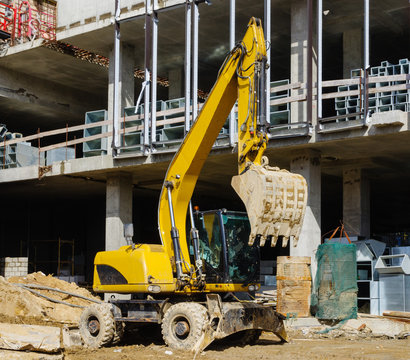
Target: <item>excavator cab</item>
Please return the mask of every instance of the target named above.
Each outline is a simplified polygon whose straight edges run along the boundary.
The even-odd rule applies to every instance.
[[[194,214],[194,219],[195,227],[198,231],[200,256],[203,263],[203,272],[206,276],[205,281],[208,283],[228,283],[243,284],[243,291],[249,291],[248,287],[251,283],[251,292],[256,289],[254,283],[258,282],[260,258],[259,245],[256,241],[250,247],[248,244],[251,228],[247,214],[243,212],[228,211],[225,209],[206,211],[202,212],[196,211]],[[193,258],[193,246],[190,244],[190,254]]]

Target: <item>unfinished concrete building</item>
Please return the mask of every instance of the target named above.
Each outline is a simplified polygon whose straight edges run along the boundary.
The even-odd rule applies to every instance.
[[[375,239],[387,245],[384,254],[393,254],[394,247],[409,251],[410,212],[408,208],[410,172],[410,61],[409,4],[407,0],[316,0],[259,0],[215,0],[211,1],[157,0],[86,1],[74,0],[0,1],[0,191],[2,203],[0,214],[0,257],[28,257],[29,271],[39,270],[92,282],[93,255],[99,250],[114,249],[125,244],[124,224],[134,223],[134,242],[158,242],[157,203],[167,166],[211,89],[225,56],[244,33],[251,15],[263,19],[269,50],[269,85],[270,139],[267,152],[270,163],[303,175],[308,183],[308,206],[298,247],[262,249],[262,259],[273,260],[280,254],[314,256],[316,247],[343,222],[346,233],[354,239]],[[243,205],[230,186],[230,178],[237,172],[235,108],[233,109],[205,165],[192,201],[202,209],[221,208],[243,211]],[[372,280],[374,256],[365,259],[361,268],[364,280]],[[362,305],[377,299],[365,288],[359,296]]]

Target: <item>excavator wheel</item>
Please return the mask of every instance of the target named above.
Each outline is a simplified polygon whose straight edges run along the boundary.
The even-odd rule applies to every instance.
[[[108,304],[93,304],[84,309],[81,315],[79,326],[81,336],[84,343],[87,347],[94,348],[98,348],[111,343],[116,331],[116,326],[112,310],[112,306]]]
[[[114,345],[118,344],[121,340],[124,334],[125,330],[125,326],[124,322],[121,322],[119,321],[115,323],[115,329],[111,343],[113,345]]]
[[[225,340],[231,345],[238,346],[254,345],[259,339],[262,333],[262,330],[245,330],[231,335]]]
[[[208,316],[207,309],[203,306],[197,303],[191,303],[185,302],[172,305],[166,312],[162,320],[162,333],[165,343],[170,347],[175,349],[192,350],[201,338],[208,320]]]

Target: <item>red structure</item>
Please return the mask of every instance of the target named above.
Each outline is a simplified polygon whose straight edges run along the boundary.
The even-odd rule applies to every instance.
[[[13,45],[17,43],[21,43],[35,39],[42,38],[46,40],[56,40],[56,5],[55,1],[49,0],[30,1],[16,0],[13,5],[0,1],[0,37],[3,39],[10,39],[10,44]]]
[[[0,3],[0,38],[3,39],[8,39],[13,37],[11,36],[15,33],[16,17],[16,10],[10,5],[5,4],[7,3],[1,2]]]

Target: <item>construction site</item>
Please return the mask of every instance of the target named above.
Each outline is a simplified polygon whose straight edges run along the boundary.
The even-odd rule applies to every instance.
[[[410,334],[410,105],[410,4],[408,0],[84,0],[0,0],[0,319],[0,359],[132,359],[137,358],[221,359],[230,358],[291,359],[408,359]]]

